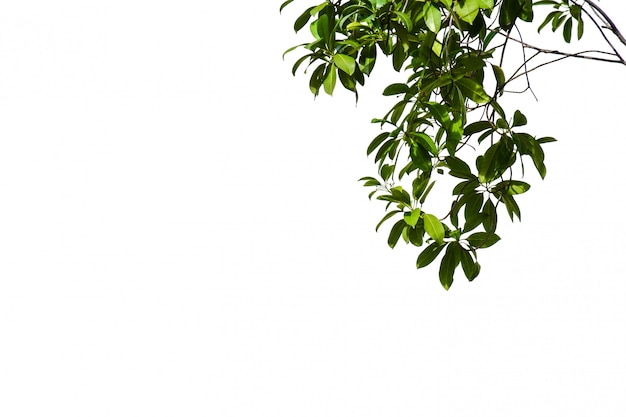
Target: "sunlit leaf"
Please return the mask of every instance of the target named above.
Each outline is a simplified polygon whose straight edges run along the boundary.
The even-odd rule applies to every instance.
[[[343,54],[338,53],[333,56],[333,61],[338,68],[349,75],[353,75],[356,67],[356,63],[355,59],[350,56]]]
[[[423,215],[424,221],[424,227],[427,234],[434,240],[441,244],[442,244],[445,236],[445,230],[442,224],[437,217],[431,214],[426,213]]]

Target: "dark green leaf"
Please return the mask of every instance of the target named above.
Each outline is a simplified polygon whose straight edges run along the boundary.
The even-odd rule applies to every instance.
[[[445,158],[446,163],[450,169],[450,174],[455,177],[468,179],[475,178],[471,171],[470,167],[464,161],[459,158],[453,156],[449,156]]]
[[[383,92],[383,96],[388,96],[407,93],[409,91],[409,87],[405,84],[401,83],[397,83],[387,86]]]
[[[496,65],[492,65],[492,67],[496,81],[497,89],[501,94],[506,82],[505,76],[503,71],[502,68]]]
[[[547,15],[547,16],[544,20],[539,26],[538,28],[538,32],[540,32],[552,19],[556,18],[562,14],[562,12],[560,11],[554,11]]]
[[[514,219],[516,215],[521,222],[521,215],[519,207],[513,196],[504,193],[501,197],[501,201],[503,201],[510,217],[512,222]]]
[[[422,204],[423,204],[430,192],[433,188],[436,182],[437,181],[432,181],[428,186],[425,191],[422,195],[419,201],[421,205]]]
[[[464,127],[464,135],[469,136],[482,131],[493,128],[492,127],[492,125],[490,121],[482,120],[470,124]]]
[[[419,176],[413,180],[412,187],[412,194],[414,199],[418,199],[422,194],[425,190],[428,185],[430,178],[430,176],[426,175],[421,175]]]
[[[492,246],[500,240],[500,237],[494,233],[478,232],[468,236],[467,240],[473,247],[478,248],[486,248]]]
[[[305,26],[309,20],[310,20],[311,16],[310,12],[316,7],[314,6],[310,7],[303,12],[296,20],[294,24],[294,28],[295,32],[297,32]]]
[[[367,149],[367,155],[370,155],[381,143],[390,136],[389,132],[383,132],[375,137],[370,144]]]
[[[385,157],[390,151],[396,141],[397,140],[393,138],[391,139],[390,139],[381,146],[375,157],[375,162],[377,162]]]
[[[515,195],[525,193],[530,188],[529,184],[522,181],[514,180],[507,180],[497,184],[494,188],[494,190],[510,195]]]
[[[459,264],[461,259],[460,254],[462,250],[460,246],[457,242],[453,242],[448,245],[448,247],[441,261],[439,273],[440,281],[444,289],[448,290],[451,286],[453,282],[453,277],[455,270]]]
[[[518,110],[516,110],[513,117],[513,122],[512,126],[514,127],[526,125],[527,123],[527,118]]]
[[[463,120],[461,117],[457,117],[449,124],[446,130],[446,149],[450,155],[454,156],[458,145],[463,136]]]
[[[376,226],[375,230],[378,231],[378,230],[382,224],[395,215],[401,212],[401,210],[395,210],[386,214],[379,222]]]
[[[437,242],[433,242],[421,252],[417,259],[416,266],[419,269],[425,267],[434,261],[446,246],[446,244],[441,245]]]
[[[283,12],[281,11],[288,5],[294,1],[295,0],[288,0],[284,2],[280,5],[279,12]]]
[[[566,43],[570,43],[571,39],[573,22],[572,18],[570,16],[565,22],[563,29],[563,36]]]
[[[409,194],[400,186],[397,186],[390,189],[390,190],[392,194],[397,201],[401,202],[410,207],[411,205],[411,199]]]
[[[395,223],[390,232],[388,239],[388,245],[392,248],[394,248],[402,234],[403,230],[407,226],[404,220],[399,220],[399,221]]]
[[[480,271],[480,267],[478,263],[474,261],[471,255],[470,251],[461,250],[460,257],[462,268],[468,280],[471,281],[476,278]]]

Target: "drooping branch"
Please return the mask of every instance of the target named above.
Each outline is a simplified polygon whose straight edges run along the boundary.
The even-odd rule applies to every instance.
[[[595,2],[590,0],[586,0],[586,2],[597,14],[601,15],[607,29],[608,29],[619,39],[622,44],[626,46],[626,37],[619,31],[617,27],[611,19]]]
[[[603,29],[594,18],[587,9],[581,7],[582,11],[587,15],[598,29],[600,33],[607,43],[611,48],[614,52],[615,55],[619,60],[622,64],[626,65],[626,61],[624,59],[620,54],[613,44],[608,38],[604,30]],[[615,27],[615,32],[610,26],[607,29],[613,33],[619,33]],[[587,3],[593,7],[593,3],[589,2]],[[602,10],[598,8],[593,10]],[[623,44],[626,45],[626,43]]]

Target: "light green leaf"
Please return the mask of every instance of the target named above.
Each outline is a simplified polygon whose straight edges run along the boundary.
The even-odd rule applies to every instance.
[[[479,4],[479,0],[465,0],[464,2],[460,2],[457,0],[455,3],[455,10],[458,16],[464,21],[470,24],[472,24],[478,14],[480,6]]]
[[[349,75],[353,75],[355,71],[356,65],[355,59],[350,56],[343,54],[335,54],[333,57],[333,61],[336,66],[341,70]]]
[[[431,214],[424,214],[424,227],[427,234],[434,240],[440,244],[443,244],[443,240],[445,236],[445,230],[442,224],[437,217]]]
[[[441,22],[442,16],[439,8],[429,3],[426,9],[424,16],[424,20],[426,25],[428,29],[435,33],[438,33],[441,27]]]
[[[405,212],[404,215],[404,219],[407,224],[412,227],[415,227],[420,217],[421,211],[419,208],[415,208],[417,209],[414,209],[410,212]]]

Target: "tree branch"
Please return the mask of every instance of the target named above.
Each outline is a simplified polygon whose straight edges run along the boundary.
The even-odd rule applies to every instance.
[[[626,38],[623,36],[614,23],[606,13],[594,2],[590,0],[586,0],[586,3],[596,12],[600,14],[604,20],[608,27],[607,28],[619,39],[622,44],[626,46]]]

